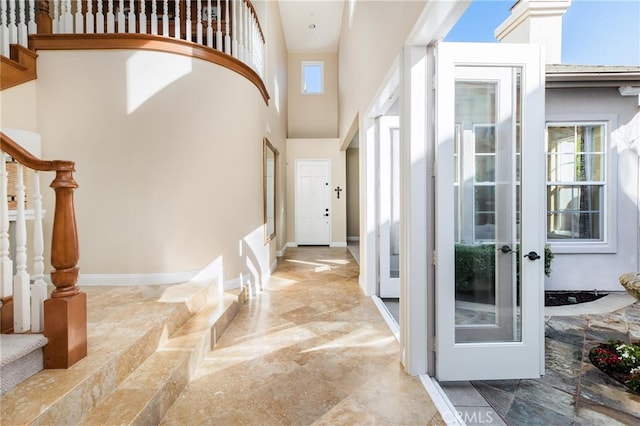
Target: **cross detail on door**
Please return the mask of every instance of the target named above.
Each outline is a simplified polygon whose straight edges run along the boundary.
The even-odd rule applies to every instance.
[[[339,186],[333,190],[337,193],[337,199],[340,199],[340,192],[344,190],[342,189]]]

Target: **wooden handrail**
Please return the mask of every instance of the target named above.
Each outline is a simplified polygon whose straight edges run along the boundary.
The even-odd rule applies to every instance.
[[[57,173],[51,185],[56,194],[51,249],[51,264],[54,269],[51,273],[51,280],[55,287],[51,294],[51,298],[45,301],[44,312],[44,334],[50,342],[44,347],[45,368],[68,368],[87,355],[87,334],[86,295],[80,292],[76,285],[79,273],[78,263],[79,257],[79,250],[73,194],[78,185],[74,179],[75,162],[59,160],[48,161],[37,158],[4,133],[0,131],[0,150],[11,156],[18,162],[29,168],[40,171],[53,171]]]

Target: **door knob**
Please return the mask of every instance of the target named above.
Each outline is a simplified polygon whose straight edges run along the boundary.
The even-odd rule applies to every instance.
[[[511,247],[507,245],[503,245],[500,249],[501,252],[506,254],[512,252],[512,251]]]
[[[529,253],[524,255],[524,257],[529,258],[529,260],[533,261],[534,260],[540,259],[540,255],[539,255],[534,251],[530,251]]]
[[[325,213],[324,216],[329,216],[329,213]]]

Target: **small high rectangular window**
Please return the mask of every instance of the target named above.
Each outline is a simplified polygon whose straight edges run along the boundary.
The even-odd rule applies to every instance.
[[[302,61],[302,94],[324,94],[324,63],[320,61],[308,62],[310,61]]]

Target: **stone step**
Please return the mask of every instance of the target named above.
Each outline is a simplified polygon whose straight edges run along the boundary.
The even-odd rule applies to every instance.
[[[112,425],[135,424],[145,425],[150,424],[158,424],[192,377],[206,355],[236,315],[245,299],[245,292],[235,292],[231,294],[226,293],[210,302],[204,309],[197,313],[170,339],[152,355],[135,371],[108,397],[80,423],[85,425],[108,424]]]
[[[210,300],[211,286],[191,283],[172,285],[113,287],[84,287],[80,290],[88,295],[88,355],[69,369],[44,370],[34,375],[3,395],[0,400],[0,416],[3,424],[77,424],[127,380],[130,374],[135,371],[169,339],[176,336],[194,314],[201,311]]]

